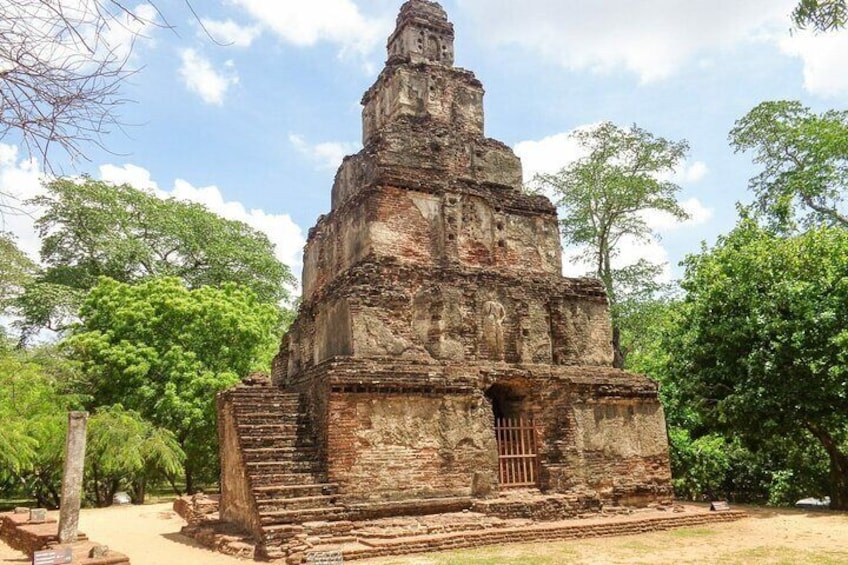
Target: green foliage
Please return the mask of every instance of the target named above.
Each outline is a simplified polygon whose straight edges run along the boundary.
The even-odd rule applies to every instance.
[[[114,495],[121,487],[134,492],[136,503],[143,503],[144,486],[147,482],[182,474],[185,454],[172,433],[146,422],[136,411],[126,410],[120,405],[99,409],[89,420],[86,462],[86,473],[89,483],[88,492],[92,495],[97,506],[105,506],[111,504]]]
[[[22,293],[24,285],[32,278],[36,265],[17,246],[13,236],[0,232],[0,313],[5,313],[13,299]]]
[[[585,257],[597,265],[596,273],[606,284],[611,297],[616,296],[613,292],[611,259],[618,253],[618,245],[626,235],[644,240],[656,237],[640,212],[651,210],[663,211],[683,220],[687,213],[677,204],[676,195],[680,188],[670,181],[659,180],[662,175],[670,175],[685,156],[689,147],[685,141],[675,142],[664,139],[635,126],[624,130],[607,121],[590,130],[579,130],[572,135],[589,154],[555,174],[538,175],[535,180],[536,184],[553,190],[564,213],[561,220],[562,236],[566,243],[583,247]]]
[[[217,392],[234,384],[252,369],[274,339],[279,316],[276,307],[263,302],[249,289],[230,283],[221,288],[203,287],[191,291],[177,278],[159,278],[132,285],[104,278],[89,293],[80,310],[81,321],[62,345],[71,357],[80,361],[87,380],[87,393],[93,397],[92,406],[124,405],[157,426],[171,431],[186,454],[186,480],[188,489],[192,490],[192,480],[202,469],[214,474],[217,452],[214,401]]]
[[[680,374],[685,376],[691,399],[702,399],[697,406],[705,424],[719,430],[734,431],[752,447],[775,438],[789,439],[802,450],[811,442],[818,442],[830,460],[829,488],[835,509],[848,506],[848,459],[844,448],[848,432],[848,293],[848,230],[820,228],[794,237],[780,237],[757,226],[753,221],[745,219],[730,235],[721,238],[714,249],[687,259],[683,287],[687,293],[685,308],[686,325],[676,357]]]
[[[848,228],[848,215],[845,208],[845,194],[848,187],[848,112],[831,110],[818,116],[798,101],[773,101],[761,103],[738,121],[730,134],[731,143],[736,151],[753,151],[755,163],[763,166],[762,172],[750,180],[750,187],[757,195],[756,208],[773,220],[773,226],[785,231],[792,231],[798,218],[809,227],[821,222]]]
[[[643,212],[653,210],[665,212],[683,220],[688,216],[675,199],[679,186],[660,178],[671,174],[688,152],[688,144],[684,141],[674,142],[654,135],[634,125],[628,129],[622,129],[612,123],[606,122],[590,130],[580,130],[572,134],[588,154],[555,174],[538,175],[535,179],[536,186],[551,189],[559,199],[557,203],[562,208],[561,231],[565,243],[582,247],[584,257],[595,265],[595,275],[603,281],[613,308],[615,345],[618,355],[618,298],[634,292],[643,293],[652,283],[659,267],[645,262],[620,271],[613,269],[612,260],[618,253],[622,239],[628,237],[645,240],[657,237],[644,219]]]
[[[687,430],[673,427],[669,434],[673,480],[676,495],[695,500],[706,494],[712,500],[717,499],[716,493],[720,491],[730,465],[730,461],[726,449],[725,439],[717,434],[710,434],[693,439]]]
[[[3,424],[0,428],[0,478],[4,484],[16,485],[41,505],[53,507],[58,505],[66,421],[66,411],[80,407],[81,399],[69,391],[73,366],[62,360],[50,346],[30,351],[14,350],[5,343],[0,349],[0,420]]]
[[[265,236],[243,223],[223,219],[201,205],[172,199],[163,200],[152,194],[124,185],[116,186],[86,178],[81,182],[69,179],[57,179],[46,184],[46,193],[29,202],[45,210],[36,223],[42,240],[41,257],[47,267],[27,289],[19,304],[19,310],[26,321],[24,328],[25,338],[43,327],[60,330],[65,327],[87,291],[103,276],[122,282],[134,282],[162,276],[177,277],[189,288],[218,287],[230,282],[250,288],[261,301],[276,304],[289,298],[286,285],[294,281],[289,269],[274,257],[273,246]]]
[[[845,0],[801,0],[792,13],[793,22],[800,29],[811,28],[816,31],[825,32],[844,28],[848,20],[848,5]]]

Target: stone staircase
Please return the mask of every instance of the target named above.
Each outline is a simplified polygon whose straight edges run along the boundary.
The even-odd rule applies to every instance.
[[[302,531],[300,524],[311,521],[336,519],[342,516],[344,509],[336,504],[337,485],[326,482],[325,472],[309,428],[307,418],[300,395],[296,393],[287,393],[271,386],[238,387],[227,392],[228,399],[231,403],[248,484],[257,509],[261,535],[259,550],[263,557],[274,559],[285,557],[280,548]]]

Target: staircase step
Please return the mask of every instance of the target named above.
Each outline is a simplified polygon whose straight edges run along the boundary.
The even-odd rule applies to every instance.
[[[286,407],[263,405],[259,406],[253,405],[247,405],[241,408],[237,407],[234,411],[236,417],[253,416],[281,418],[292,419],[298,417],[298,407]]]
[[[275,545],[288,540],[304,531],[303,527],[299,525],[287,524],[281,524],[277,525],[267,525],[262,528],[262,535],[263,543],[268,544]]]
[[[342,517],[346,512],[343,507],[329,507],[309,508],[294,510],[284,510],[269,512],[259,512],[260,525],[265,526],[294,523],[301,523],[309,521],[327,521]]]
[[[280,511],[306,509],[312,509],[324,507],[332,507],[335,503],[336,499],[336,495],[319,495],[317,496],[293,497],[283,497],[270,499],[258,500],[257,504],[260,514]]]
[[[230,389],[229,393],[235,395],[262,395],[283,397],[290,398],[295,398],[299,397],[299,393],[293,392],[285,392],[278,388],[272,387],[251,387],[249,388],[238,388]]]
[[[289,474],[306,474],[320,471],[320,464],[313,461],[247,461],[246,465],[248,474],[251,478],[261,478],[268,475]]]
[[[251,484],[254,490],[257,488],[272,487],[298,486],[308,484],[318,485],[327,482],[320,473],[314,472],[284,472],[254,471],[249,473]]]
[[[251,448],[243,449],[243,453],[244,461],[249,465],[253,464],[296,463],[318,463],[316,448],[312,447],[272,447],[270,448]]]
[[[295,422],[270,422],[265,424],[247,424],[241,423],[237,424],[240,435],[248,432],[255,431],[258,433],[272,433],[276,434],[294,432],[301,430],[299,429],[308,430],[308,425],[301,425]]]
[[[259,435],[241,436],[241,444],[244,449],[271,449],[301,451],[306,450],[315,450],[315,446],[307,446],[305,439],[300,439],[296,434],[284,435],[272,435]]]
[[[308,427],[308,423],[295,420],[288,420],[284,414],[272,414],[250,413],[252,414],[236,415],[236,419],[237,425],[274,425],[287,424],[302,429]]]
[[[331,495],[336,493],[338,489],[338,483],[306,483],[302,484],[275,485],[254,487],[252,491],[257,501],[282,497],[303,497],[323,495]]]

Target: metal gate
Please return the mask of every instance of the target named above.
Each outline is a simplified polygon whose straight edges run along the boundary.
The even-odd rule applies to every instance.
[[[539,460],[537,448],[537,431],[533,420],[522,418],[496,418],[495,423],[495,429],[497,441],[499,458],[499,487],[538,487],[538,474]]]

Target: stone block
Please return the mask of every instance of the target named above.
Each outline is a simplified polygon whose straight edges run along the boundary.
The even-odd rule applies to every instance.
[[[29,522],[35,524],[42,523],[46,522],[47,518],[47,510],[43,508],[34,508],[29,510]]]

